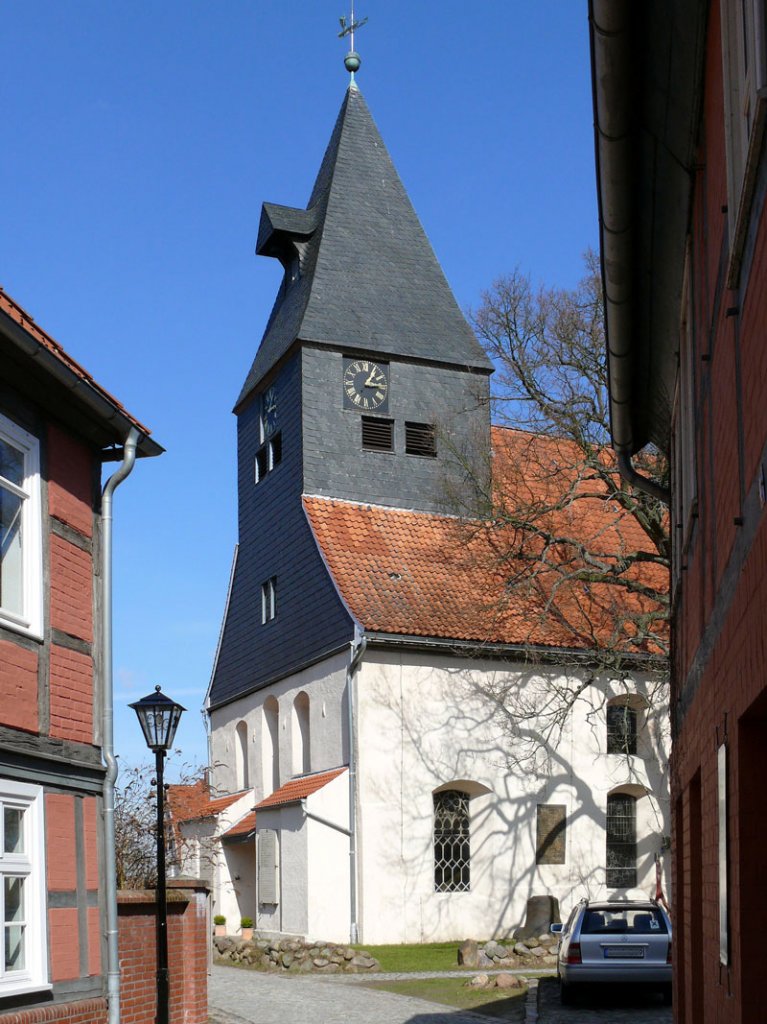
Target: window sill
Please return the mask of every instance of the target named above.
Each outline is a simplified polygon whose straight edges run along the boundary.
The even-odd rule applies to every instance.
[[[0,612],[0,628],[7,630],[40,642],[44,640],[42,629],[36,625],[27,625]]]
[[[29,994],[37,992],[50,992],[53,988],[52,984],[45,982],[37,982],[27,979],[13,983],[9,982],[0,984],[0,1007],[2,1007],[2,1001],[7,998],[25,994]]]

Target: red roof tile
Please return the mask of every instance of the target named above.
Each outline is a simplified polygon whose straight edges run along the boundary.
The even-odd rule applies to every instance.
[[[256,826],[256,811],[252,810],[220,837],[225,841],[247,836],[255,830]]]
[[[175,822],[190,821],[214,816],[227,808],[242,797],[246,791],[242,791],[215,798],[211,798],[209,786],[206,780],[202,779],[192,784],[173,784],[168,786],[167,797],[172,817]]]
[[[268,808],[297,802],[307,797],[322,788],[348,769],[344,766],[335,769],[293,779],[286,783],[268,797],[256,805],[255,811],[263,810]]]
[[[36,324],[33,317],[29,314],[6,292],[0,287],[0,310],[8,316],[16,323],[31,337],[48,351],[71,372],[89,385],[121,413],[144,434],[149,435],[150,431],[130,414],[118,400],[97,383],[93,377],[78,363],[46,332]]]
[[[572,544],[551,545],[543,558],[530,546],[539,542],[504,516],[501,522],[489,522],[304,496],[304,506],[314,534],[343,599],[358,622],[368,631],[483,643],[531,644],[584,650],[603,645],[622,647],[632,629],[627,613],[656,607],[649,598],[627,594],[624,588],[572,580],[570,571],[578,559]],[[581,543],[613,565],[617,555],[648,548],[648,541],[634,517],[608,499],[608,487],[583,465],[583,459],[574,443],[503,428],[493,428],[494,477],[504,485],[495,492],[514,506],[535,504],[541,518],[556,534]],[[650,564],[624,571],[665,592],[668,586],[666,569]],[[561,502],[568,490],[579,494],[575,504]],[[534,551],[535,573],[530,568],[530,551]]]

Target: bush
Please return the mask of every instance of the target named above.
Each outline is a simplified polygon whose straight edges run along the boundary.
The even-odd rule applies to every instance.
[[[214,925],[224,925],[226,922],[226,916],[218,914],[214,916],[213,921]]]
[[[253,919],[249,917],[241,917],[241,928],[252,928],[254,924]]]

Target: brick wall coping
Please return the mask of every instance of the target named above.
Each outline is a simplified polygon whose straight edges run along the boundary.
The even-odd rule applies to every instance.
[[[132,905],[149,904],[154,905],[156,901],[156,890],[118,890],[117,897],[118,905]],[[185,904],[191,902],[196,894],[195,890],[187,889],[169,889],[166,893],[166,903]]]
[[[62,1004],[58,1003],[0,1014],[1,1024],[46,1024],[46,1022],[71,1020],[75,1018],[81,1021],[105,1019],[107,1011],[107,1001],[103,998],[98,998]]]

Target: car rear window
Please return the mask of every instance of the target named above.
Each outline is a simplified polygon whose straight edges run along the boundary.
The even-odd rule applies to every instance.
[[[581,928],[581,934],[615,934],[619,933],[636,934],[667,934],[667,927],[664,917],[656,908],[607,908],[586,910]]]

